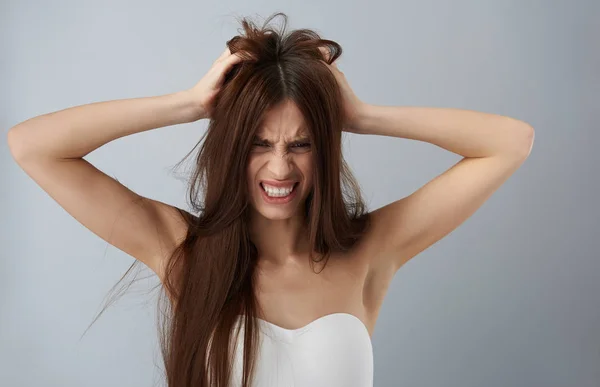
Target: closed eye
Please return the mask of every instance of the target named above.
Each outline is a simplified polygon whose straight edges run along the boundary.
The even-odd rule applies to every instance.
[[[291,145],[294,148],[303,148],[310,147],[311,144],[309,143],[299,143]],[[258,142],[256,142],[252,145],[255,146],[265,147],[269,146],[269,144]]]
[[[293,147],[310,147],[310,143],[297,143],[299,144],[294,144]]]

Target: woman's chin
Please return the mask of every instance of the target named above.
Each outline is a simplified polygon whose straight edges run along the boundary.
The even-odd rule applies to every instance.
[[[291,218],[296,214],[297,208],[293,207],[281,208],[274,208],[265,206],[261,206],[261,208],[257,211],[265,218],[271,220],[283,220]]]
[[[254,206],[254,211],[259,214],[263,217],[270,220],[282,220],[289,219],[302,212],[304,207],[302,202],[298,203],[295,201],[281,205],[274,205],[265,203],[261,201],[258,206]]]

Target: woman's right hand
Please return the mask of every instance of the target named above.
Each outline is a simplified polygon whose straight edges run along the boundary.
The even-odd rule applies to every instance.
[[[196,115],[196,119],[211,118],[213,110],[213,105],[214,99],[220,90],[226,73],[230,70],[233,65],[242,61],[242,57],[238,53],[232,54],[227,46],[225,51],[217,58],[209,70],[199,82],[194,86],[187,90],[194,102],[199,107]]]

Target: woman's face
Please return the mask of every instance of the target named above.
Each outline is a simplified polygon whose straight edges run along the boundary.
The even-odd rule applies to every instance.
[[[251,203],[255,210],[263,216],[269,219],[288,219],[303,209],[303,204],[312,187],[312,145],[309,138],[309,133],[301,113],[293,102],[287,100],[268,111],[264,118],[263,124],[258,131],[249,155],[248,164],[248,188]]]

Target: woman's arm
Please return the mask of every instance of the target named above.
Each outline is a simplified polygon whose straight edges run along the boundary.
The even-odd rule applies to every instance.
[[[194,116],[194,104],[186,91],[160,96],[102,102],[78,106],[32,118],[13,127],[8,134],[9,147],[16,162],[44,191],[81,224],[107,242],[142,262],[156,273],[162,281],[165,260],[186,234],[187,227],[178,209],[168,204],[139,195],[100,170],[82,157],[106,143],[120,137],[158,127],[191,121]]]
[[[357,134],[372,134],[404,138],[431,143],[454,153],[467,157],[482,157],[515,153],[521,156],[525,153],[529,153],[533,139],[533,129],[529,124],[511,117],[469,110],[451,108],[400,106],[381,106],[365,104],[359,109],[360,113],[350,131]]]
[[[529,155],[534,141],[534,130],[529,124],[509,117],[467,110],[444,108],[365,105],[356,109],[360,113],[349,129],[352,133],[385,135],[429,142],[445,149],[464,156],[459,162],[411,194],[372,212],[372,227],[364,239],[365,248],[379,253],[371,255],[371,268],[374,273],[380,272],[385,277],[399,269],[404,263],[454,230],[468,218],[516,171]]]

